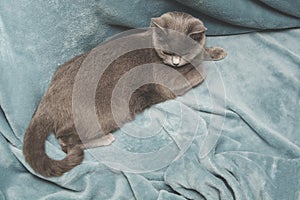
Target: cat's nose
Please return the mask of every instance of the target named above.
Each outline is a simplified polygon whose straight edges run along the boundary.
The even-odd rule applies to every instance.
[[[180,56],[172,56],[172,63],[174,66],[178,66],[180,64],[181,58]]]

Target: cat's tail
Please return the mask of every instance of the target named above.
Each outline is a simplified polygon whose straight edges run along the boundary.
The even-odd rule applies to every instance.
[[[72,150],[68,152],[66,157],[61,160],[53,160],[46,154],[45,149],[45,142],[48,136],[53,130],[52,126],[44,122],[42,122],[44,118],[35,116],[32,120],[29,126],[26,131],[24,139],[23,149],[23,153],[25,157],[26,162],[32,167],[34,171],[46,177],[59,176],[63,175],[66,172],[70,170],[81,163],[83,159],[84,155],[83,149],[79,145],[75,146]]]

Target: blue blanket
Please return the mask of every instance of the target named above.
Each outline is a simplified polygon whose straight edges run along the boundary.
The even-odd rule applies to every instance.
[[[24,1],[0,1],[0,181],[0,199],[175,199],[225,199],[279,199],[300,199],[300,59],[300,28],[300,1],[258,0],[223,1],[219,0],[203,1],[190,0],[184,1],[109,0],[83,1],[56,1],[50,0]],[[144,166],[142,161],[123,160],[132,164],[136,170],[118,170],[92,156],[95,151],[105,154],[111,147],[98,148],[85,152],[85,159],[83,163],[61,177],[55,178],[45,178],[34,173],[24,160],[22,153],[23,136],[33,113],[50,82],[52,75],[60,65],[71,58],[96,46],[110,36],[121,31],[131,28],[148,26],[151,17],[156,17],[165,12],[174,10],[188,12],[203,20],[208,28],[208,34],[215,37],[208,37],[208,46],[220,46],[227,50],[228,56],[224,60],[206,65],[207,77],[205,82],[182,97],[153,106],[141,114],[132,122],[125,125],[130,128],[138,126],[146,134],[154,130],[161,130],[160,134],[152,138],[137,139],[123,134],[121,130],[115,132],[116,144],[128,152],[146,153],[154,150],[158,152],[170,141],[165,135],[177,137],[178,141],[192,131],[193,135],[191,142],[181,155],[166,165],[156,165],[164,162],[153,157],[153,161]],[[54,158],[62,158],[64,154],[52,135],[47,142],[47,152]],[[157,121],[149,126],[149,115],[153,115]],[[123,159],[120,155],[113,155],[116,160]],[[157,170],[139,170],[148,168]]]

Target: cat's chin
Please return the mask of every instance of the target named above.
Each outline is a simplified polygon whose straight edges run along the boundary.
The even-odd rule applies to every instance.
[[[179,68],[183,67],[189,63],[185,63],[180,65],[175,65],[171,63],[165,62],[163,63],[173,68]]]

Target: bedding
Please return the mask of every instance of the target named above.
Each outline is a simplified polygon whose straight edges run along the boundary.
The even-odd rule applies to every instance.
[[[279,199],[300,199],[300,46],[300,5],[298,1],[258,0],[223,1],[219,0],[205,1],[188,0],[184,1],[109,0],[69,1],[42,0],[32,1],[0,1],[0,181],[0,199],[170,199],[174,200],[193,199]],[[33,113],[49,84],[53,74],[59,66],[76,55],[88,51],[116,33],[133,28],[147,27],[151,17],[156,17],[165,12],[173,10],[187,12],[201,19],[208,28],[208,46],[221,46],[229,53],[224,60],[207,64],[206,68],[207,74],[205,82],[183,96],[154,106],[137,116],[135,120],[125,125],[129,128],[139,127],[142,132],[148,134],[153,130],[160,130],[160,134],[150,139],[137,139],[125,134],[121,130],[115,131],[116,145],[126,151],[140,154],[152,151],[157,152],[170,142],[166,135],[177,137],[178,141],[187,136],[192,140],[176,159],[161,165],[162,161],[152,157],[147,160],[134,160],[121,154],[117,155],[111,154],[111,147],[97,148],[85,152],[85,159],[82,164],[60,177],[46,178],[34,173],[24,160],[22,149],[23,136]],[[50,136],[46,145],[49,156],[58,159],[65,156],[54,137]],[[123,170],[92,155],[105,155],[112,163],[120,160],[131,169]],[[154,116],[157,121],[149,126],[150,116]],[[167,150],[162,152],[166,159],[170,158]]]

